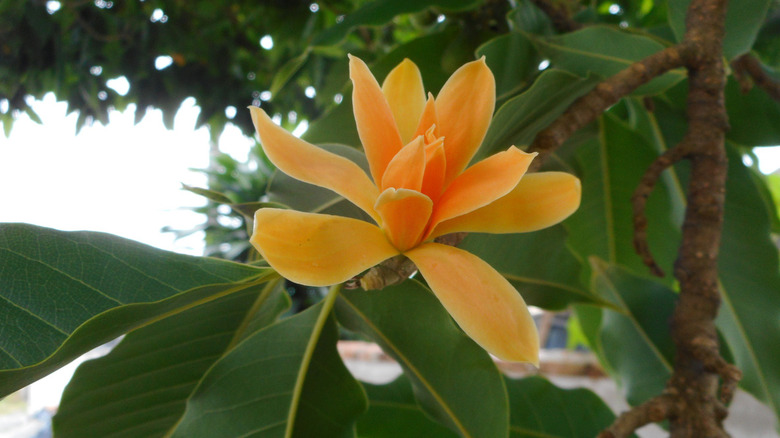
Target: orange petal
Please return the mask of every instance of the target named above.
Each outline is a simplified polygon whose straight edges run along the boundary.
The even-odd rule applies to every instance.
[[[421,74],[414,62],[406,58],[389,73],[382,85],[382,91],[391,109],[403,143],[407,143],[412,140],[425,104],[425,94]]]
[[[383,190],[391,187],[398,189],[402,188],[419,191],[422,185],[425,172],[426,160],[426,155],[424,141],[422,136],[418,136],[398,152],[388,165],[382,178],[381,187]]]
[[[428,97],[424,108],[418,125],[414,135],[425,135],[431,127],[437,124],[437,118],[435,102],[432,94],[428,92]]]
[[[363,221],[344,217],[300,212],[291,210],[264,208],[255,212],[255,226],[250,241],[272,267],[282,276],[296,283],[313,286],[325,286],[343,282],[363,271],[399,253],[388,241],[384,234],[378,227]]]
[[[579,207],[581,196],[581,185],[579,179],[567,173],[559,172],[544,172],[525,175],[510,193],[483,207],[471,212],[440,223],[429,237],[433,238],[454,232],[517,233],[534,231],[548,227],[563,221]]]
[[[377,221],[377,216],[372,207],[380,192],[360,167],[352,161],[314,146],[294,136],[273,122],[262,109],[252,106],[250,110],[253,122],[258,133],[266,155],[277,168],[296,179],[332,190],[355,204]]]
[[[353,108],[358,132],[368,160],[374,182],[380,184],[386,167],[403,145],[393,114],[379,85],[364,62],[359,58],[349,55],[350,77],[353,83]]]
[[[467,165],[479,147],[486,133],[491,120],[495,104],[495,80],[483,57],[482,59],[465,64],[454,73],[444,85],[435,101],[438,120],[438,135],[445,137],[445,148],[448,168],[445,183],[452,181]]]
[[[446,190],[437,203],[431,223],[433,228],[439,223],[470,212],[487,205],[510,192],[519,182],[533,159],[537,154],[528,154],[513,146],[506,151],[495,154],[473,165],[454,180]],[[447,142],[445,138],[445,151]],[[447,161],[448,168],[450,163]]]
[[[536,326],[522,297],[508,281],[483,260],[467,252],[454,247],[433,243],[426,243],[405,253],[416,265],[438,299],[462,329],[474,340],[490,353],[503,360],[522,362],[530,362],[538,366],[539,342]]]
[[[383,228],[389,239],[399,251],[404,251],[417,245],[421,239],[431,214],[433,203],[428,197],[416,191],[405,189],[398,189],[388,188],[378,198],[375,208],[382,218]]]
[[[446,158],[442,139],[440,138],[432,144],[426,146],[425,154],[426,156],[425,172],[422,184],[421,192],[430,198],[435,203],[440,199],[444,185],[444,178],[446,170]]]

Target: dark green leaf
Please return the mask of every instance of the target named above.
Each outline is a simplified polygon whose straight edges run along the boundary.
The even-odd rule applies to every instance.
[[[211,365],[234,346],[245,336],[273,323],[279,315],[289,307],[290,301],[283,288],[273,286],[279,282],[268,283],[261,294],[261,287],[254,287],[193,308],[131,332],[107,356],[84,363],[77,370],[65,391],[53,423],[57,437],[115,436],[134,437],[160,437],[178,421],[184,411],[187,398]]]
[[[524,298],[528,304],[552,310],[561,310],[575,302],[601,302],[600,298],[583,289],[580,284],[581,263],[566,245],[567,234],[561,225],[530,233],[506,235],[470,234],[459,246],[485,260],[511,282]]]
[[[633,248],[633,216],[631,197],[640,180],[641,176],[658,155],[657,151],[637,132],[612,115],[608,114],[601,118],[599,138],[588,142],[579,148],[576,154],[583,190],[581,207],[565,222],[569,233],[569,242],[576,253],[585,258],[593,254],[602,259],[628,267],[638,273],[647,273],[648,269]],[[647,203],[646,212],[649,221],[648,238],[651,250],[657,263],[667,272],[671,272],[676,255],[680,232],[676,220],[672,215],[674,208],[671,198],[679,195],[678,187],[670,186],[668,181],[662,179],[657,184]],[[664,280],[671,285],[672,278],[668,275]]]
[[[512,32],[490,40],[476,50],[477,57],[485,56],[486,62],[495,77],[496,83],[496,99],[500,101],[524,88],[537,72],[540,58],[530,40],[523,33]]]
[[[278,70],[274,76],[269,90],[271,93],[272,97],[277,95],[277,94],[299,70],[305,63],[308,59],[310,51],[306,49],[303,53],[291,59]]]
[[[746,94],[742,93],[739,85],[733,78],[729,78],[725,91],[725,97],[728,104],[726,108],[728,113],[730,129],[726,133],[728,139],[745,146],[774,146],[780,144],[780,104],[769,96],[759,87],[755,86]]]
[[[602,26],[589,26],[584,29],[559,36],[534,39],[540,52],[549,58],[553,67],[571,72],[583,76],[593,73],[605,77],[611,76],[628,67],[633,63],[664,49],[663,45],[651,38],[626,32],[612,27]],[[652,80],[633,92],[638,95],[659,93],[687,77],[683,70],[674,70]]]
[[[88,232],[65,232],[22,224],[2,224],[0,228],[0,252],[3,262],[0,272],[0,320],[5,321],[0,330],[0,395],[5,395],[59,368],[87,351],[137,327],[196,304],[263,282],[272,271],[220,260],[181,255],[160,250],[107,234]]]
[[[767,205],[762,199],[748,170],[742,162],[740,156],[733,148],[729,148],[729,169],[726,188],[726,204],[722,239],[719,256],[719,277],[721,282],[722,302],[716,323],[725,338],[738,366],[744,373],[739,385],[765,403],[780,417],[780,363],[777,359],[777,350],[780,345],[780,329],[777,324],[780,305],[780,274],[778,268],[778,250],[771,240],[769,232],[770,223]]]
[[[234,349],[217,361],[200,381],[187,403],[186,411],[171,436],[176,437],[206,436],[211,437],[264,436],[273,437],[354,437],[354,421],[366,408],[366,399],[362,388],[345,367],[336,349],[338,332],[326,302],[336,296],[332,290],[332,296],[305,311],[267,327],[242,340]]]
[[[363,384],[369,399],[369,410],[358,419],[357,428],[358,438],[396,438],[400,436],[407,438],[453,438],[458,436],[445,427],[437,423],[427,416],[416,402],[411,384],[406,376],[402,375],[391,383],[384,385]]]
[[[535,376],[517,380],[507,379],[506,384],[511,405],[510,438],[588,438],[596,436],[613,422],[615,417],[611,410],[596,394],[586,389],[577,389],[567,390],[559,388],[542,377]]]
[[[397,360],[414,386],[415,394],[423,409],[438,421],[465,437],[476,438],[506,437],[508,426],[507,399],[501,376],[489,355],[458,328],[428,288],[411,279],[401,284],[378,291],[344,291],[336,303],[336,310],[339,321],[348,329],[359,332],[379,344],[385,352]]]
[[[670,333],[669,324],[677,295],[672,290],[657,282],[637,276],[626,270],[593,258],[593,278],[592,287],[594,291],[613,303],[615,308],[604,308],[598,332],[601,358],[605,360],[608,369],[623,387],[628,402],[634,406],[661,393],[671,373],[673,365],[674,347]]]
[[[480,1],[476,0],[374,0],[364,4],[360,8],[344,17],[342,21],[323,32],[314,39],[312,46],[324,46],[337,44],[343,40],[354,27],[363,25],[376,26],[383,25],[398,15],[418,12],[430,7],[440,7],[455,11],[467,10],[479,5]]]
[[[231,205],[234,201],[232,200],[224,194],[213,190],[203,188],[195,187],[184,184],[181,185],[183,189],[196,194],[203,196],[212,201],[223,204]]]

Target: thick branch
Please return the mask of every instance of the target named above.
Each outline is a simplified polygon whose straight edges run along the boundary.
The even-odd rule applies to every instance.
[[[532,170],[538,170],[547,155],[563,144],[574,132],[595,120],[607,109],[642,85],[670,70],[684,65],[678,47],[671,47],[658,52],[639,61],[600,83],[592,90],[572,103],[562,115],[546,128],[537,134],[529,149],[529,152],[540,152],[532,164]]]

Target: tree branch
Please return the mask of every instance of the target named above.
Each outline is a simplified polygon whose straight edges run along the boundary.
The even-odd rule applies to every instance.
[[[538,133],[529,148],[529,152],[538,152],[539,156],[534,159],[530,171],[538,170],[546,156],[562,145],[574,132],[595,120],[607,109],[642,85],[670,70],[683,65],[683,61],[678,47],[670,47],[647,57],[635,63],[611,77],[598,84],[593,90],[573,102],[565,112],[546,128]]]
[[[675,407],[673,398],[667,394],[662,394],[651,399],[641,405],[623,413],[615,420],[611,426],[599,434],[597,438],[622,438],[630,436],[638,429],[648,424],[660,422],[671,417]]]
[[[736,76],[744,79],[746,75],[750,77],[756,85],[763,89],[766,93],[776,101],[780,102],[780,83],[767,74],[758,60],[750,54],[746,54],[741,56],[732,62],[732,66]],[[743,93],[749,91],[751,84],[745,80],[740,81]]]
[[[577,30],[583,27],[582,24],[572,19],[569,11],[565,4],[549,0],[530,0],[534,5],[545,13],[550,19],[554,28],[560,32],[569,32]]]

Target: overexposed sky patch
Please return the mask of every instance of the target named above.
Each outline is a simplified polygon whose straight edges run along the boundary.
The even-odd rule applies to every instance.
[[[111,112],[109,127],[96,124],[83,128],[79,135],[75,135],[76,114],[66,115],[66,104],[55,101],[53,94],[47,94],[42,101],[33,102],[32,106],[42,119],[44,125],[38,125],[25,116],[20,117],[14,125],[10,138],[0,135],[0,222],[24,222],[64,230],[86,230],[107,232],[165,249],[190,254],[202,254],[202,233],[176,241],[173,234],[160,232],[165,225],[180,229],[193,228],[202,223],[204,218],[186,208],[205,204],[205,199],[180,189],[182,183],[205,188],[207,178],[201,173],[191,172],[189,168],[204,168],[208,165],[209,149],[209,134],[206,128],[194,129],[199,110],[192,98],[185,101],[177,114],[172,132],[163,127],[161,111],[149,111],[139,125],[133,125],[134,107],[130,106],[124,113]],[[219,144],[225,144],[225,151],[239,159],[246,159],[252,140],[245,137],[233,125],[224,132]]]

